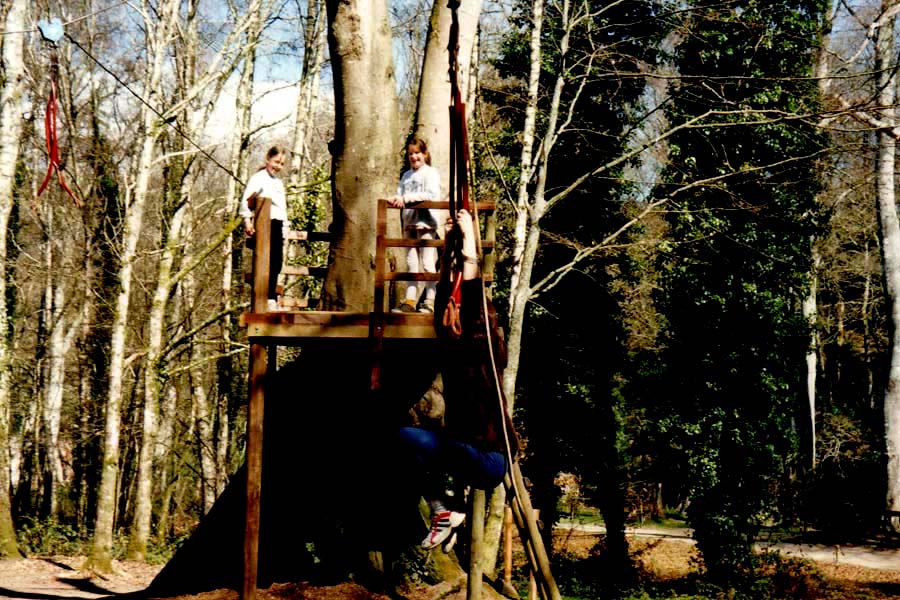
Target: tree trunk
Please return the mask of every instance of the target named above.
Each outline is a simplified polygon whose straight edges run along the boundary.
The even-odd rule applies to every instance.
[[[884,416],[887,471],[887,489],[885,509],[895,511],[900,510],[900,337],[897,333],[900,322],[900,224],[896,207],[895,180],[896,141],[890,131],[882,130],[877,133],[878,146],[876,161],[876,187],[883,266],[891,329],[890,363],[884,398]],[[879,94],[877,101],[880,118],[892,126],[895,122],[896,80],[892,63],[894,56],[894,18],[890,18],[876,32],[876,66]],[[898,3],[894,0],[884,0],[882,4],[882,12],[886,12]]]
[[[303,63],[295,119],[287,187],[289,196],[300,194],[306,179],[308,144],[308,135],[310,124],[314,122],[318,95],[321,68],[324,63],[327,36],[324,0],[307,0],[306,22],[304,28],[304,46]]]
[[[47,350],[45,359],[47,364],[47,375],[44,406],[44,437],[46,446],[47,462],[45,469],[46,482],[45,489],[46,496],[45,503],[48,507],[51,518],[57,516],[58,504],[58,487],[63,478],[63,465],[59,438],[62,418],[62,410],[66,359],[75,336],[80,329],[82,313],[78,313],[76,321],[70,325],[64,311],[65,307],[67,288],[64,282],[57,282],[53,290],[51,313],[50,335],[47,341]]]
[[[420,82],[414,129],[414,134],[427,142],[433,165],[441,174],[441,199],[448,198],[450,148],[449,109],[451,97],[448,44],[452,13],[446,0],[436,0],[433,5],[430,21]],[[458,10],[459,34],[458,65],[459,76],[458,82],[463,102],[467,100],[470,87],[469,77],[481,9],[480,0],[461,3]],[[471,107],[467,107],[467,118],[471,113]]]
[[[161,353],[164,341],[163,336],[168,310],[168,300],[173,286],[172,270],[181,241],[181,230],[188,203],[183,201],[172,217],[169,226],[166,244],[159,262],[156,288],[148,317],[148,338],[145,350],[143,419],[141,432],[135,500],[134,520],[126,556],[131,560],[143,561],[150,532],[153,485],[160,397],[163,380],[163,357]]]
[[[14,200],[15,170],[19,162],[25,78],[24,49],[25,35],[9,35],[2,39],[2,68],[4,75],[0,89],[0,557],[21,557],[16,541],[11,509],[10,418],[11,403],[10,394],[10,339],[8,334],[9,324],[6,283],[7,279],[7,241],[9,218],[12,211]],[[5,18],[5,31],[25,31],[28,3],[23,0],[12,0]]]
[[[118,479],[120,416],[130,295],[133,271],[147,198],[157,139],[160,133],[157,115],[146,106],[141,107],[141,118],[143,141],[135,163],[136,182],[130,202],[126,203],[125,220],[121,243],[121,265],[118,276],[120,286],[111,333],[110,364],[110,378],[105,418],[103,462],[93,543],[86,566],[105,573],[112,572],[112,545],[115,522],[116,494]],[[166,42],[175,24],[180,3],[176,0],[165,0],[158,8],[159,22],[145,21],[148,46],[148,63],[144,89],[150,105],[156,104],[160,95],[160,87],[168,46]]]
[[[218,384],[216,454],[217,472],[216,495],[221,494],[225,487],[231,443],[231,405],[239,399],[232,398],[232,379],[236,371],[233,353],[235,327],[230,313],[233,303],[233,292],[243,288],[243,281],[233,281],[233,266],[241,264],[245,236],[240,227],[237,233],[225,240],[222,249],[222,309],[224,316],[222,322],[222,342],[217,369],[217,380]],[[267,13],[261,3],[256,5],[256,10],[249,12],[244,42],[245,51],[235,98],[235,126],[232,133],[230,156],[230,169],[237,177],[228,181],[225,200],[225,223],[234,218],[238,209],[238,196],[243,190],[243,183],[247,181],[249,140],[251,132],[251,113],[256,52],[263,22]]]
[[[810,467],[815,470],[816,462],[816,384],[818,364],[817,333],[816,323],[817,311],[817,285],[818,281],[817,270],[820,259],[817,250],[813,246],[813,269],[809,293],[803,302],[802,309],[804,317],[811,323],[810,346],[806,356],[807,374],[807,397],[809,409],[810,443]]]
[[[323,310],[366,312],[372,309],[375,210],[377,198],[392,194],[396,188],[399,158],[396,136],[398,113],[390,29],[386,5],[382,0],[327,0],[329,41],[335,89],[335,136],[330,145],[332,157],[332,194],[333,218],[331,229],[333,236],[328,259],[328,273],[323,284],[321,306]]]
[[[218,484],[220,477],[217,471],[216,450],[214,425],[216,413],[212,408],[207,390],[205,373],[206,355],[203,344],[191,338],[187,355],[188,387],[194,408],[191,412],[194,417],[196,433],[196,446],[198,450],[200,467],[200,492],[202,507],[202,514],[207,514],[212,507],[218,494]],[[186,309],[181,319],[188,329],[193,329],[192,325],[194,317],[189,307],[193,306],[196,293],[195,277],[192,271],[186,275],[181,285],[182,306]],[[185,229],[189,232],[194,231],[196,226],[195,207],[191,204],[186,215]],[[171,388],[177,382],[171,381]],[[231,235],[226,240],[232,240]]]

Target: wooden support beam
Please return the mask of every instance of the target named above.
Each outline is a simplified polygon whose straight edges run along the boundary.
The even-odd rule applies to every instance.
[[[469,566],[467,584],[467,600],[480,600],[482,593],[483,570],[482,565],[482,559],[484,535],[484,521],[486,498],[485,490],[473,489],[470,497],[469,508],[470,543],[469,548]]]
[[[246,462],[247,466],[246,509],[244,544],[244,568],[241,600],[254,600],[256,595],[260,515],[264,394],[269,359],[266,347],[259,343],[250,343],[250,363]],[[251,310],[255,313],[265,313],[268,293],[271,223],[270,215],[271,201],[267,198],[259,198],[255,219],[256,239],[253,266],[253,287]]]

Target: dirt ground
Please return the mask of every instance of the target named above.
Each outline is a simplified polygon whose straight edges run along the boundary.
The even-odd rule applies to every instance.
[[[117,574],[108,578],[80,571],[81,556],[0,560],[0,598],[12,600],[45,600],[115,598],[126,600],[129,594],[143,590],[153,579],[161,567],[129,562],[116,562]],[[827,583],[827,593],[810,596],[824,599],[851,598],[870,600],[900,600],[900,570],[867,568],[830,560],[815,563]],[[690,571],[690,559],[696,554],[693,545],[683,540],[664,539],[631,541],[632,546],[650,577],[661,580],[682,578]],[[258,600],[388,600],[387,596],[373,593],[357,585],[349,583],[331,587],[314,587],[304,584],[285,584],[258,591]],[[596,534],[561,534],[556,541],[557,549],[577,557],[586,555],[597,542]],[[461,590],[430,588],[411,591],[408,596],[411,600],[464,600],[465,590],[463,585]],[[238,592],[231,590],[216,590],[201,594],[166,600],[239,600]]]

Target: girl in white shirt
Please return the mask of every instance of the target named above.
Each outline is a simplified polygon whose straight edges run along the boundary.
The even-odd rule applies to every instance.
[[[267,151],[264,165],[250,177],[240,203],[240,214],[243,218],[244,229],[247,237],[255,236],[254,213],[250,208],[248,202],[251,197],[262,198],[269,198],[271,202],[270,216],[271,220],[271,240],[268,297],[268,310],[277,310],[277,280],[283,264],[283,236],[287,221],[286,197],[283,183],[277,176],[284,167],[287,151],[279,146],[273,146]]]
[[[387,199],[390,206],[403,209],[400,214],[405,238],[430,240],[437,239],[439,210],[406,208],[422,201],[436,201],[440,199],[440,174],[431,164],[431,157],[425,142],[418,138],[414,138],[407,144],[407,159],[410,167],[401,177],[396,195]],[[418,283],[413,281],[408,284],[405,300],[393,311],[400,312],[420,312],[433,313],[436,281],[425,282],[425,296],[422,303],[417,307],[418,291]],[[436,273],[437,249],[433,247],[409,247],[407,254],[407,265],[409,272]]]

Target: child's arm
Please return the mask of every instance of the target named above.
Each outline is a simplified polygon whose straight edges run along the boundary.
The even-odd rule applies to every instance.
[[[424,190],[419,192],[401,194],[399,188],[397,195],[388,199],[389,205],[396,208],[401,208],[411,204],[427,201],[435,201],[439,199],[440,195],[440,177],[437,169],[431,168],[425,173]]]

